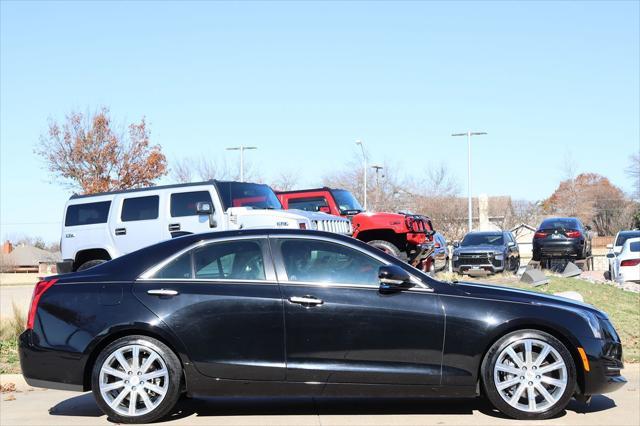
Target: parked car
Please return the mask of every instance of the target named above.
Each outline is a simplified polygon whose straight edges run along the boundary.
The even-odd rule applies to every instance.
[[[58,272],[69,272],[90,267],[160,241],[192,233],[253,228],[283,228],[320,229],[343,234],[351,234],[351,224],[347,219],[329,214],[296,210],[284,211],[273,190],[264,184],[212,180],[205,182],[152,187],[71,197],[65,207],[61,241],[62,262],[58,264]]]
[[[452,267],[453,271],[461,274],[478,272],[489,273],[507,272],[508,271],[515,272],[519,269],[520,263],[520,257],[518,245],[510,231],[473,231],[466,234],[461,243],[454,243],[454,247],[452,259]]]
[[[551,418],[564,409],[573,395],[585,401],[590,395],[611,392],[624,385],[621,342],[606,314],[592,307],[569,299],[502,287],[438,281],[392,256],[352,238],[324,232],[258,229],[188,235],[159,243],[81,272],[43,278],[35,287],[25,332],[18,337],[22,373],[30,386],[92,392],[100,409],[116,423],[147,423],[169,415],[181,394],[230,396],[257,395],[451,397],[476,397],[481,391],[501,412],[518,419]]]
[[[276,192],[284,208],[299,209],[311,212],[323,212],[351,219],[353,230],[353,237],[365,242],[389,254],[402,259],[424,271],[434,271],[434,251],[433,226],[429,217],[403,212],[396,213],[376,212],[365,212],[363,208],[351,193],[343,189],[322,188]]]
[[[434,262],[434,271],[436,272],[444,270],[447,268],[449,261],[449,249],[445,237],[441,233],[437,232],[434,235],[434,256],[433,254]]]
[[[562,258],[585,259],[591,256],[592,249],[591,244],[591,227],[583,225],[579,219],[571,217],[545,218],[536,231],[533,238],[533,260],[538,261],[550,258]]]
[[[613,263],[611,277],[612,280],[620,282],[628,282],[628,281],[640,283],[640,237],[627,238],[622,246],[622,250],[616,255],[611,253],[607,254],[610,259],[613,255]]]
[[[615,264],[617,255],[621,253],[624,244],[627,239],[632,238],[640,237],[640,230],[625,230],[617,233],[612,244],[608,244],[607,247],[608,251],[607,255],[609,262],[609,279],[614,279],[614,264]]]

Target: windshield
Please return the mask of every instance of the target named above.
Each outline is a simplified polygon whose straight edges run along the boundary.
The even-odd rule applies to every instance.
[[[630,232],[620,232],[618,236],[615,243],[615,246],[623,246],[626,240],[630,238],[639,237],[640,237],[640,231],[632,231]]]
[[[554,218],[552,219],[547,219],[543,221],[539,228],[540,229],[577,229],[579,228],[577,220],[569,218]]]
[[[331,192],[339,209],[342,214],[355,214],[364,211],[362,207],[352,194],[348,191],[344,190],[332,190]]]
[[[281,209],[282,207],[273,190],[267,185],[261,184],[238,182],[218,182],[217,184],[222,202],[225,210],[231,207],[250,207],[258,209]]]
[[[461,244],[463,246],[489,245],[494,245],[498,246],[503,245],[503,238],[502,234],[467,234],[464,238]]]

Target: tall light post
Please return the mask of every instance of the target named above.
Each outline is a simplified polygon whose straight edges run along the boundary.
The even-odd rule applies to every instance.
[[[451,136],[466,136],[468,145],[468,223],[469,233],[472,229],[472,197],[471,174],[471,136],[484,135],[488,134],[485,132],[476,132],[468,131],[464,133],[455,133]]]
[[[364,184],[363,205],[365,212],[367,209],[367,160],[365,152],[364,145],[362,140],[356,140],[356,145],[360,145],[363,157],[363,164]]]
[[[247,146],[239,145],[241,146],[234,147],[230,147],[226,148],[226,150],[233,151],[240,151],[240,181],[244,183],[244,150],[255,150],[258,148],[254,146]]]
[[[376,193],[375,208],[378,209],[380,208],[379,203],[380,205],[380,193],[379,174],[380,172],[384,167],[380,165],[372,165],[371,168],[375,170],[376,184]]]

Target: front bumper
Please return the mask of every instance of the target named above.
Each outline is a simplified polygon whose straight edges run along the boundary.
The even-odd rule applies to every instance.
[[[584,395],[591,395],[611,393],[624,386],[627,382],[625,378],[621,375],[621,371],[624,367],[622,360],[622,344],[613,340],[609,340],[590,338],[583,338],[581,343],[589,361],[589,371],[584,371],[583,365],[579,364],[577,368],[582,368],[583,372],[583,382],[580,387],[580,393]]]
[[[502,258],[482,256],[475,258],[471,258],[459,255],[453,258],[452,263],[452,268],[454,272],[461,274],[471,274],[480,272],[491,273],[498,273],[504,271],[505,267],[505,260]]]

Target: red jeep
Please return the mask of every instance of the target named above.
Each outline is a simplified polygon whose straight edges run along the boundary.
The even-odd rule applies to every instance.
[[[433,227],[430,219],[425,216],[406,213],[376,213],[366,212],[348,190],[325,188],[275,192],[285,209],[297,209],[315,212],[320,212],[347,217],[352,220],[353,237],[372,245],[390,254],[403,259],[415,267],[428,272],[433,270]]]

